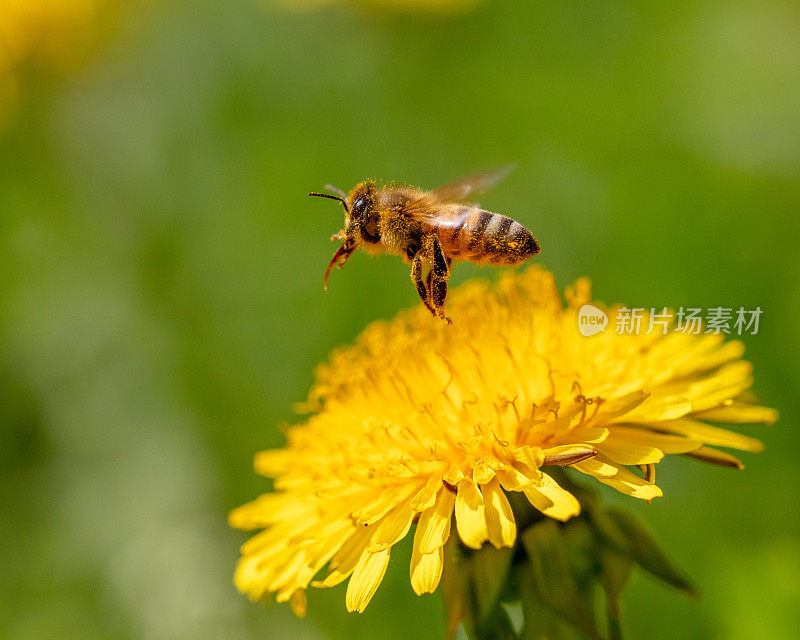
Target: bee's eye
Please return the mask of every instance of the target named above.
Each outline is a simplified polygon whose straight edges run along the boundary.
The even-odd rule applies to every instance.
[[[367,206],[367,202],[365,198],[360,198],[354,202],[351,211],[355,217],[361,217],[365,212]]]

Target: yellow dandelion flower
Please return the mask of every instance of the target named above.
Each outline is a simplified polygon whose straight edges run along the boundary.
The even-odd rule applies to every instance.
[[[549,271],[533,267],[522,274],[508,274],[495,285],[472,281],[454,291],[447,305],[455,324],[446,327],[421,307],[368,327],[353,345],[333,352],[330,362],[320,367],[305,409],[313,413],[305,423],[288,428],[286,447],[257,454],[255,471],[274,479],[274,491],[236,509],[229,515],[232,527],[263,530],[243,545],[235,577],[236,586],[255,600],[274,593],[278,601],[291,601],[295,612],[304,613],[307,586],[330,587],[349,578],[345,602],[349,611],[363,611],[378,588],[388,565],[392,546],[408,535],[416,521],[409,580],[417,595],[434,591],[441,580],[444,543],[454,534],[470,548],[513,546],[518,528],[506,493],[519,492],[542,514],[563,522],[579,514],[581,505],[546,472],[549,465],[568,467],[634,497],[649,501],[662,495],[652,470],[667,454],[684,454],[730,466],[742,466],[737,459],[715,446],[759,452],[760,441],[708,424],[712,422],[774,422],[776,411],[748,403],[745,394],[752,381],[750,364],[742,360],[743,344],[713,334],[693,335],[679,332],[621,335],[609,330],[587,338],[578,331],[578,308],[591,300],[588,282],[580,279],[568,292],[565,309]],[[616,309],[608,309],[610,327],[615,325]],[[327,564],[327,575],[316,577]]]

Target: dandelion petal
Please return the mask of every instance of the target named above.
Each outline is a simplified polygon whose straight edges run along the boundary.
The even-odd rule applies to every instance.
[[[565,521],[580,513],[580,503],[572,494],[561,487],[548,474],[543,474],[541,483],[532,485],[525,490],[525,494],[533,506],[545,514],[558,520]]]
[[[509,503],[496,477],[482,487],[483,491],[488,538],[492,545],[497,548],[513,546],[516,537],[516,523]]]
[[[420,552],[424,554],[429,553],[444,545],[449,535],[455,499],[455,494],[448,489],[442,487],[436,500],[434,507],[422,513],[417,526],[417,533],[420,537],[419,542]]]
[[[469,547],[477,549],[488,539],[488,533],[485,514],[484,499],[479,489],[471,479],[464,479],[459,484],[455,504],[455,512],[457,528],[461,540]]]
[[[388,564],[390,552],[386,550],[374,553],[364,552],[356,566],[347,588],[346,597],[346,606],[348,611],[355,612],[363,612],[376,591],[385,574]]]
[[[412,587],[417,595],[421,595],[425,593],[431,593],[435,591],[441,578],[443,566],[443,548],[439,548],[432,552],[427,554],[422,554],[415,548],[412,554],[410,568],[410,579]]]

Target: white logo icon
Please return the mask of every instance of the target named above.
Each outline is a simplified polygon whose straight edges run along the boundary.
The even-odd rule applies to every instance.
[[[578,318],[578,327],[581,334],[587,337],[594,335],[605,330],[608,323],[608,317],[604,311],[590,304],[585,304],[579,309]]]

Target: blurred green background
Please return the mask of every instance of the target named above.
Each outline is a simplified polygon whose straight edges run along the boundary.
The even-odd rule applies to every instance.
[[[639,575],[627,589],[625,620],[629,638],[795,638],[800,624],[800,484],[797,470],[800,289],[800,7],[792,2],[508,3],[350,3],[166,2],[118,5],[92,0],[50,1],[36,21],[15,21],[11,3],[1,2],[0,33],[26,28],[26,44],[0,66],[0,637],[10,640],[109,638],[442,638],[444,629],[439,596],[415,597],[408,582],[409,543],[397,546],[385,581],[364,615],[346,614],[343,588],[309,592],[309,617],[299,622],[286,607],[253,605],[235,592],[230,579],[244,534],[227,529],[226,512],[269,488],[250,468],[254,452],[283,443],[279,425],[295,420],[290,406],[305,397],[315,364],[369,323],[418,302],[405,267],[397,258],[356,255],[322,295],[321,280],[343,218],[339,206],[304,196],[328,182],[345,189],[364,177],[397,179],[427,188],[477,170],[514,161],[518,168],[481,204],[519,219],[536,232],[544,248],[539,261],[554,272],[562,288],[581,275],[591,276],[597,299],[644,307],[762,307],[760,333],[745,338],[760,399],[783,414],[775,426],[743,429],[766,442],[765,453],[743,455],[747,470],[735,472],[674,457],[658,467],[665,498],[648,505],[601,491],[609,502],[626,504],[650,523],[674,558],[699,584],[702,599],[693,603]],[[461,264],[452,282],[496,273]]]

